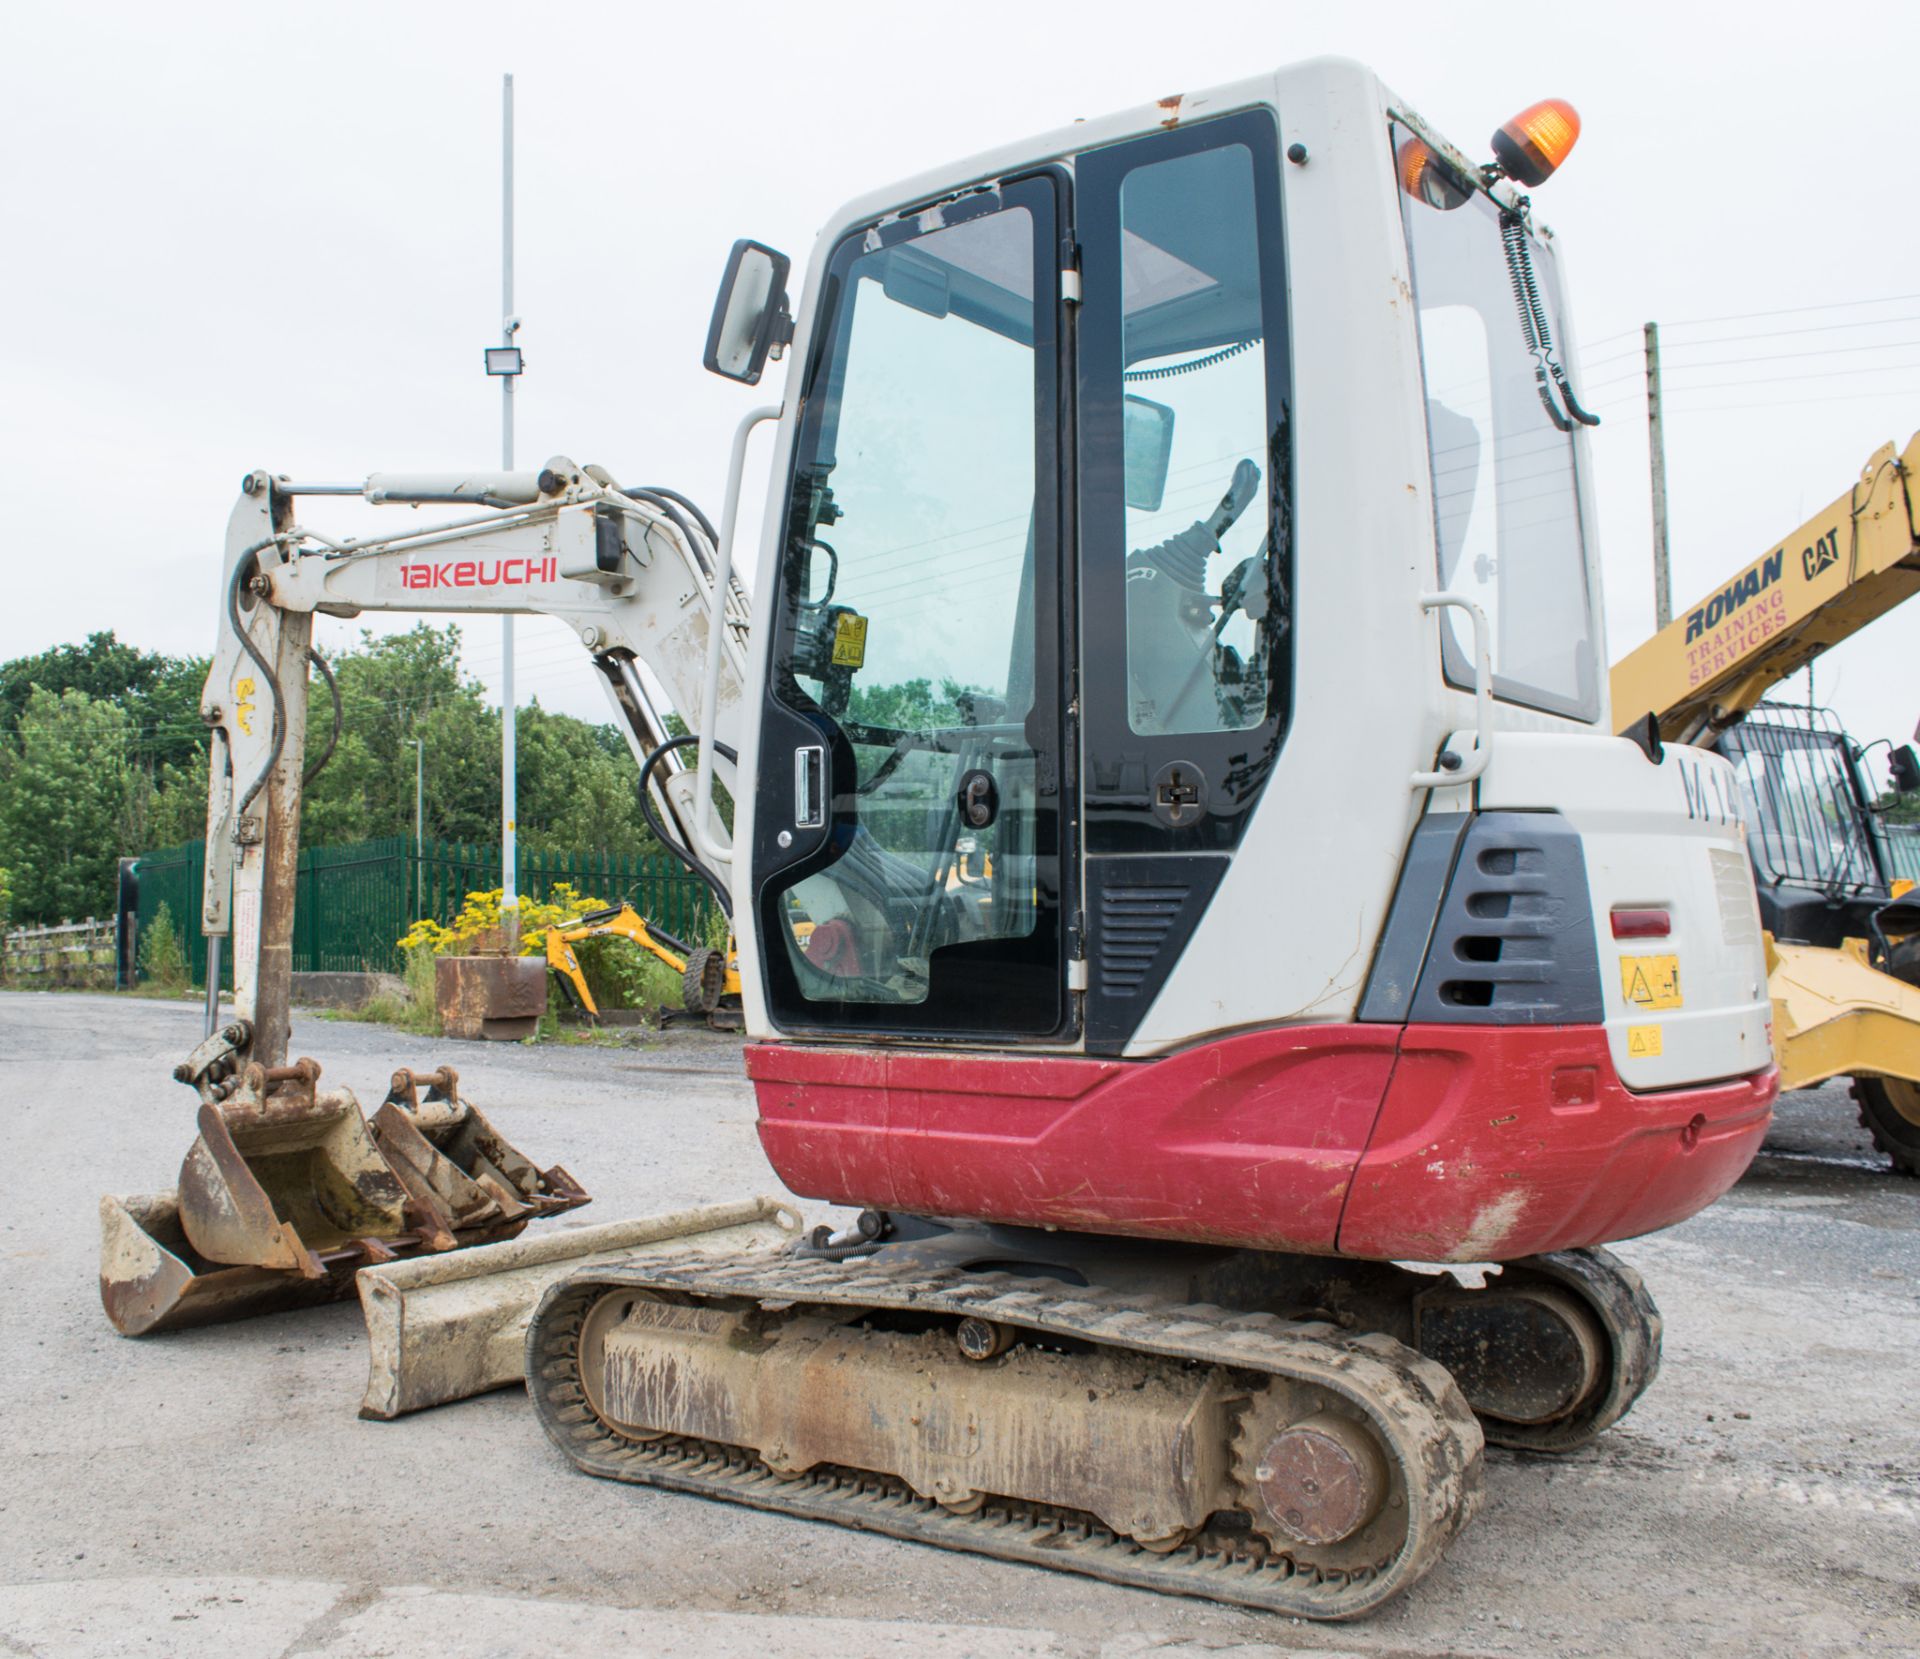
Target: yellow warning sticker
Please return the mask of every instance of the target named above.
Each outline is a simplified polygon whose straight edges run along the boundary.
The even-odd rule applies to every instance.
[[[1659,1057],[1663,1051],[1662,1028],[1656,1024],[1629,1026],[1627,1032],[1629,1056],[1635,1058]]]
[[[1677,954],[1623,956],[1620,960],[1622,994],[1625,1001],[1637,1007],[1653,1010],[1676,1008],[1683,1006]]]
[[[251,677],[243,677],[236,681],[234,688],[234,710],[236,723],[243,734],[252,736],[251,716],[256,705],[253,699],[257,689],[256,681]]]
[[[857,669],[863,666],[868,625],[868,617],[849,612],[841,614],[836,620],[831,661],[833,666]]]

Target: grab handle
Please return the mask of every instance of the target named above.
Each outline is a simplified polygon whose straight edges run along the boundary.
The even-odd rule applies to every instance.
[[[1475,744],[1473,753],[1463,760],[1447,752],[1457,762],[1453,770],[1415,771],[1410,779],[1412,789],[1449,787],[1474,781],[1484,772],[1491,756],[1492,682],[1488,620],[1481,606],[1460,595],[1441,592],[1423,595],[1419,603],[1424,613],[1452,607],[1467,612],[1472,621],[1474,666]]]

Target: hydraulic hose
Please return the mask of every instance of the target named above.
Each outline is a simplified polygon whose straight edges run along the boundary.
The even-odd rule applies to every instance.
[[[719,538],[710,520],[695,502],[681,493],[663,486],[645,486],[640,489],[646,496],[663,498],[679,505],[692,515],[712,545],[717,547]]]
[[[319,756],[310,763],[303,775],[302,782],[303,789],[314,782],[334,755],[342,730],[342,699],[335,677],[325,659],[315,650],[310,648],[308,654],[310,662],[318,669],[330,692],[332,709],[331,729],[324,749]]]
[[[272,700],[272,739],[268,759],[239,800],[233,814],[237,823],[264,786],[281,757],[285,736],[282,700],[272,667],[253,641],[242,621],[239,608],[239,594],[243,585],[257,570],[257,554],[278,539],[270,536],[245,549],[237,563],[227,594],[228,620],[244,650],[258,669]]]
[[[623,493],[631,499],[647,503],[668,518],[700,566],[702,572],[710,581],[712,574],[711,549],[714,544],[710,538],[705,542],[699,537],[667,492],[641,488],[628,488]],[[695,508],[695,517],[701,517]]]
[[[701,879],[713,893],[723,912],[731,919],[732,905],[730,892],[714,872],[676,838],[670,835],[654,810],[650,797],[650,785],[653,772],[669,753],[699,742],[698,734],[686,734],[663,742],[649,754],[641,767],[638,790],[638,802],[643,818],[654,835],[689,871]],[[731,746],[715,740],[713,749],[728,762],[737,764],[737,753]]]

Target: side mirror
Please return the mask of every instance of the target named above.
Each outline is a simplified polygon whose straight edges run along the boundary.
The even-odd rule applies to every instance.
[[[1891,749],[1889,760],[1891,789],[1897,794],[1903,795],[1920,789],[1920,758],[1911,744]]]
[[[1127,508],[1155,513],[1162,505],[1168,474],[1175,421],[1173,409],[1132,394],[1125,395],[1123,409],[1124,492]]]
[[[703,361],[709,371],[749,385],[758,384],[772,348],[784,344],[783,325],[790,331],[786,287],[791,262],[787,256],[752,240],[740,239],[733,244],[714,306]]]

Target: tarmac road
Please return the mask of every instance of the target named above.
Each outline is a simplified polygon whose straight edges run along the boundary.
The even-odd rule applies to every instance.
[[[0,1100],[13,1175],[0,1194],[0,1655],[531,1655],[575,1652],[853,1659],[882,1654],[1067,1659],[1276,1659],[1283,1654],[1819,1655],[1920,1654],[1920,1184],[1885,1172],[1839,1086],[1790,1098],[1754,1170],[1723,1203],[1678,1229],[1619,1249],[1644,1274],[1666,1317],[1663,1374],[1631,1417],[1592,1449],[1559,1460],[1489,1452],[1487,1506],[1449,1555],[1412,1593],[1360,1625],[1319,1628],[587,1479],[569,1472],[512,1390],[385,1424],[355,1418],[365,1370],[357,1306],[350,1304],[138,1342],[116,1336],[96,1301],[97,1197],[169,1186],[193,1131],[189,1097],[168,1075],[197,1033],[197,1011],[179,1004],[55,994],[0,994]],[[394,1065],[456,1064],[467,1092],[538,1162],[564,1161],[596,1196],[583,1223],[776,1190],[758,1150],[736,1040],[688,1032],[641,1051],[430,1043],[375,1027],[297,1018],[293,1047],[373,1104]]]

